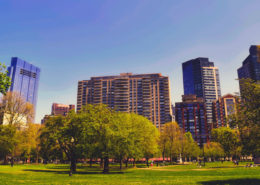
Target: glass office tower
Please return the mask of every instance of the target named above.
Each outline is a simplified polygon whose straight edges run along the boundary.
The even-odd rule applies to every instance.
[[[237,70],[238,74],[238,78],[240,79],[244,79],[248,78],[253,80],[254,81],[260,81],[260,45],[252,45],[249,50],[250,54],[249,55],[243,62],[242,67],[241,67]],[[240,93],[241,91],[241,82],[240,84]]]
[[[204,99],[206,105],[207,117],[208,126],[209,124],[211,128],[213,122],[212,117],[212,102],[220,97],[221,97],[220,83],[219,78],[219,72],[217,67],[214,67],[214,63],[210,62],[208,58],[203,58],[199,58],[193,59],[183,63],[182,65],[183,73],[184,95],[191,95],[193,94]]]
[[[9,91],[13,92],[17,92],[28,102],[29,102],[34,105],[34,109],[36,110],[37,99],[40,73],[40,68],[37,67],[23,60],[16,57],[11,58],[11,65],[8,69],[9,74],[8,74],[11,79],[12,84],[11,85],[9,89]]]

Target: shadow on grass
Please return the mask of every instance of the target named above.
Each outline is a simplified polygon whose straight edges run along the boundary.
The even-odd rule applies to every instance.
[[[207,167],[210,168],[234,168],[243,167],[241,166],[218,166],[214,167]]]
[[[63,171],[59,170],[45,170],[29,169],[24,169],[23,171],[37,172],[41,172],[61,174],[69,174],[69,171],[68,170],[64,171],[63,169]],[[89,171],[85,172],[81,171],[76,171],[78,172],[73,172],[73,174],[103,174],[102,171]],[[109,171],[108,175],[111,174],[123,174],[126,172],[112,172],[114,171],[110,172]]]
[[[215,180],[211,181],[199,182],[203,185],[253,185],[260,184],[260,179],[232,179],[228,180]]]

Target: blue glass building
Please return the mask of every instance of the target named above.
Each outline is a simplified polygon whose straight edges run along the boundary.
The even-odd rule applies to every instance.
[[[9,91],[13,92],[17,92],[28,102],[29,102],[34,105],[34,109],[36,109],[39,81],[40,73],[40,69],[37,67],[23,60],[16,57],[11,58],[11,65],[12,66],[8,67],[9,76],[11,79],[11,85],[9,89]]]
[[[182,65],[183,73],[184,95],[190,95],[194,94],[198,97],[203,98],[205,102],[207,114],[208,124],[212,126],[213,121],[212,118],[212,102],[220,97],[221,97],[220,83],[219,78],[219,72],[217,67],[214,67],[214,63],[209,61],[209,59],[200,57],[200,58],[193,59],[183,63]]]
[[[237,70],[238,74],[238,78],[241,79],[245,78],[244,79],[248,78],[253,80],[256,81],[260,81],[260,46],[254,45],[252,45],[249,50],[250,53],[248,57],[243,61],[243,65]],[[241,92],[241,89],[240,90]]]

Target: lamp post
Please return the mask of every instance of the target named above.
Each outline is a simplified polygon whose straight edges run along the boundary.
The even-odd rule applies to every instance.
[[[69,176],[72,176],[73,167],[72,164],[74,162],[72,162],[74,159],[73,146],[72,147],[71,156],[71,160],[70,169]],[[75,140],[74,139],[72,136],[70,143],[71,141],[72,146],[73,145]]]
[[[205,144],[203,144],[203,166],[205,166],[205,160],[204,147]]]

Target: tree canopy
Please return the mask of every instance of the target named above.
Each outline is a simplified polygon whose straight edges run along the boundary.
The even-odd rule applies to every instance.
[[[41,131],[41,147],[43,156],[47,159],[57,151],[60,151],[66,154],[66,158],[71,162],[71,170],[76,171],[76,161],[85,158],[98,158],[103,161],[104,173],[109,172],[109,159],[113,158],[122,162],[123,159],[134,158],[144,158],[148,159],[154,156],[158,151],[157,143],[158,139],[158,132],[155,126],[148,120],[142,116],[137,115],[133,113],[127,113],[117,112],[109,108],[105,105],[100,104],[98,105],[89,105],[84,106],[78,113],[71,112],[65,117],[59,116],[53,117],[48,119]]]
[[[10,78],[8,76],[8,71],[6,70],[6,66],[4,64],[0,63],[0,93],[5,95],[7,91],[11,84]]]
[[[242,79],[240,80],[241,88],[240,86],[241,92],[241,101],[238,101],[237,106],[238,114],[232,116],[231,119],[231,126],[236,127],[238,127],[241,141],[242,145],[242,153],[245,155],[251,155],[256,156],[254,157],[260,156],[260,82],[258,81],[256,82],[252,80],[248,79]]]

